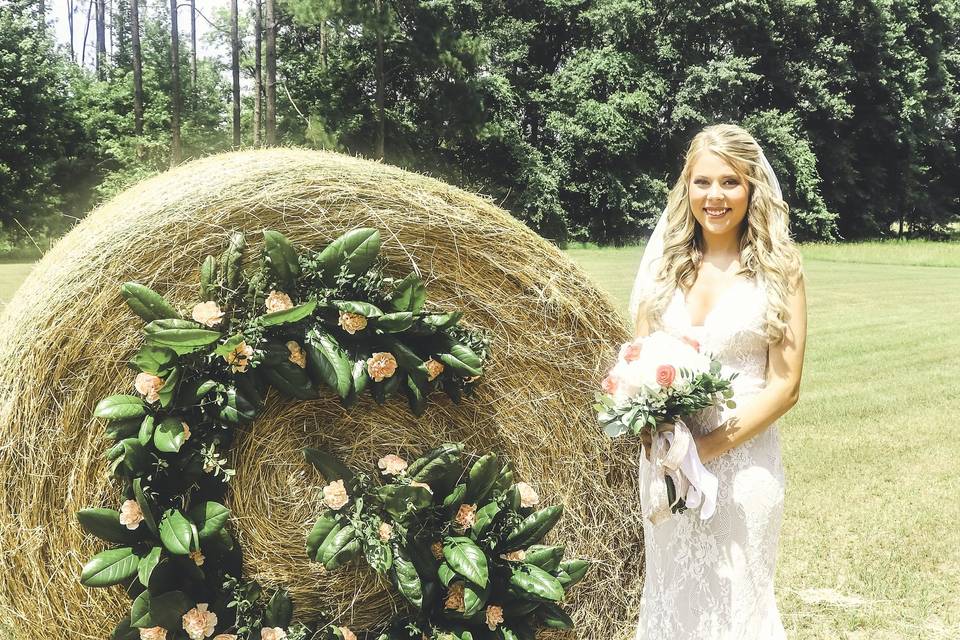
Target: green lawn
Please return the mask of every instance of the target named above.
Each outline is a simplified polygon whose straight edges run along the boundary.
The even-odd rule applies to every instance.
[[[879,640],[907,639],[942,640],[960,638],[960,472],[960,439],[952,421],[960,412],[960,334],[955,327],[960,315],[960,245],[867,244],[848,247],[804,246],[808,282],[809,332],[801,402],[780,421],[788,485],[777,577],[778,602],[790,640],[849,638]],[[572,249],[567,252],[624,311],[641,250],[636,246],[619,249]],[[5,302],[29,271],[30,265],[0,265],[0,302]]]

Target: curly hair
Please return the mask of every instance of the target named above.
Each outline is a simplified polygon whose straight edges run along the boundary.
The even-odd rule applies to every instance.
[[[656,278],[655,289],[646,306],[646,314],[652,327],[658,327],[676,287],[688,292],[693,285],[703,259],[704,243],[702,230],[690,207],[688,189],[693,164],[701,152],[708,151],[723,159],[749,186],[749,204],[740,232],[739,250],[741,267],[737,275],[755,278],[766,290],[769,303],[766,313],[766,338],[771,345],[783,340],[789,318],[787,299],[803,277],[800,253],[790,235],[788,222],[789,206],[774,191],[761,160],[761,150],[755,139],[743,128],[730,124],[717,124],[705,128],[695,136],[687,150],[683,169],[668,197],[667,212],[667,228],[664,238],[663,257]]]

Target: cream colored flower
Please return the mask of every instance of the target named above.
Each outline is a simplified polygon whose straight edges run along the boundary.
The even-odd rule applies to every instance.
[[[139,628],[140,640],[166,640],[167,632],[165,628],[158,626],[147,628]]]
[[[208,327],[213,327],[221,323],[224,313],[215,301],[207,301],[194,305],[192,312],[192,316],[193,320]]]
[[[500,623],[504,622],[503,610],[502,607],[495,605],[488,605],[486,608],[486,623],[489,630],[494,631]]]
[[[238,640],[238,636],[235,634],[219,634],[216,636],[214,636],[213,640]]]
[[[388,542],[392,538],[393,534],[393,526],[388,523],[381,523],[378,529],[378,533],[379,537],[382,542]]]
[[[354,334],[358,331],[366,328],[368,321],[366,317],[361,314],[344,311],[339,314],[338,325],[344,329],[347,333]]]
[[[520,482],[516,485],[520,495],[521,507],[527,508],[532,507],[539,503],[539,496],[532,486],[524,482]]]
[[[342,636],[343,640],[357,640],[356,636],[349,628],[341,626],[339,630]]]
[[[382,471],[382,475],[398,475],[404,471],[408,465],[404,459],[394,454],[388,454],[378,460],[378,466]]]
[[[460,582],[454,582],[449,587],[448,594],[444,603],[444,608],[461,612],[465,612],[464,593],[464,585]]]
[[[525,560],[526,556],[526,552],[522,549],[509,552],[505,554],[501,554],[500,558],[510,562],[521,562]]]
[[[397,368],[397,362],[393,354],[386,352],[374,352],[372,357],[367,359],[367,368],[369,376],[376,382],[380,382],[384,379],[393,376]]]
[[[477,508],[475,504],[462,504],[459,508],[454,520],[454,529],[461,533],[473,526],[476,520],[476,512]]]
[[[223,356],[227,363],[231,365],[232,372],[245,372],[250,359],[253,355],[254,349],[242,341],[230,352]]]
[[[136,391],[145,396],[148,402],[156,402],[159,398],[159,391],[165,385],[165,380],[157,376],[145,372],[141,372],[136,376],[134,384]]]
[[[217,617],[215,613],[208,611],[208,603],[199,603],[197,606],[190,610],[182,616],[183,628],[192,640],[202,640],[207,637],[213,635],[217,621]]]
[[[265,627],[261,629],[261,640],[285,640],[287,636],[284,630],[280,627]]]
[[[324,501],[327,506],[334,510],[339,510],[347,503],[349,498],[342,479],[330,483],[323,488]]]
[[[126,500],[121,506],[119,519],[120,523],[130,530],[135,530],[144,519],[142,511],[137,501],[133,500]]]
[[[181,423],[184,435],[184,443],[191,438],[191,432],[189,426],[184,420]]]
[[[431,544],[431,552],[435,559],[440,560],[444,559],[443,549],[443,545],[441,541],[438,541]]]
[[[265,306],[268,313],[272,313],[289,309],[293,307],[294,305],[289,295],[283,292],[272,290],[265,300]]]
[[[440,362],[430,357],[425,363],[425,367],[428,373],[428,381],[432,381],[440,375],[444,370],[444,365]]]
[[[433,494],[433,490],[432,489],[427,483],[419,482],[414,481],[410,483],[410,486],[415,487],[421,487],[426,489],[431,495]]]
[[[189,552],[189,557],[194,561],[197,566],[202,566],[205,560],[205,556],[198,550]]]
[[[295,364],[301,368],[306,368],[306,353],[297,341],[288,341],[286,345],[290,353],[289,358],[288,356],[289,361]]]

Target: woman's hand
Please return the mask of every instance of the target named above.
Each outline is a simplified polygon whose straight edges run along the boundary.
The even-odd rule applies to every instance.
[[[697,452],[702,464],[705,464],[713,459],[713,457],[709,452],[708,444],[705,439],[706,434],[702,435],[693,435],[693,439]]]

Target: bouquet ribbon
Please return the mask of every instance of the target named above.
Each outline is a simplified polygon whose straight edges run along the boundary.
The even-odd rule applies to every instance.
[[[672,514],[672,505],[669,500],[666,481],[667,474],[673,480],[677,498],[684,498],[686,505],[691,508],[700,507],[700,518],[705,521],[715,513],[719,483],[717,477],[705,468],[699,457],[693,437],[683,420],[677,419],[674,424],[658,428],[652,435],[651,462],[647,467],[647,482],[650,511],[648,517],[653,524],[658,524]]]

